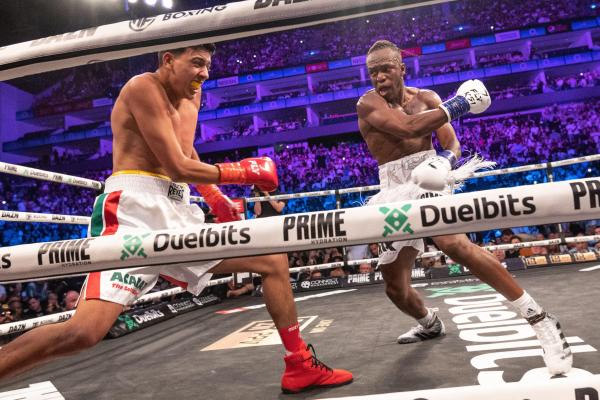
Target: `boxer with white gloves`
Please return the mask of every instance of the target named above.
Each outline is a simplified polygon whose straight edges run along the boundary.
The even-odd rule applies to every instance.
[[[443,102],[434,91],[404,86],[405,67],[398,47],[391,42],[381,40],[372,45],[367,55],[367,69],[374,88],[360,98],[357,105],[360,131],[371,153],[378,163],[381,189],[379,193],[369,200],[369,205],[451,194],[456,178],[466,178],[476,170],[490,165],[477,157],[453,171],[461,154],[460,145],[450,121],[468,113],[482,113],[491,105],[491,99],[482,82],[475,80],[464,82],[459,88],[455,97]],[[494,288],[511,302],[514,307],[532,326],[544,351],[544,362],[552,374],[567,373],[572,367],[572,354],[556,318],[544,311],[519,285],[493,256],[472,242],[463,234],[432,237],[436,245],[452,259],[465,266],[480,279]],[[378,263],[385,282],[386,294],[400,310],[416,319],[420,324],[398,337],[398,343],[412,343],[445,335],[444,324],[431,309],[426,308],[420,295],[410,285],[412,268],[417,255],[424,250],[422,239],[382,243]],[[434,131],[443,151],[438,154],[433,150],[432,135]]]

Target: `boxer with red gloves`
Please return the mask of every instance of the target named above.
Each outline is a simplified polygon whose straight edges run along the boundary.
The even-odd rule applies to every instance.
[[[200,185],[199,189],[222,222],[240,219],[229,200],[214,184],[255,184],[263,190],[271,191],[277,188],[278,182],[275,164],[269,158],[250,158],[238,162],[210,165],[200,161],[194,147],[195,135],[201,96],[201,85],[207,78],[215,45],[206,44],[159,52],[159,70],[134,77],[125,84],[114,104],[111,116],[113,136],[113,174],[105,183],[105,192],[96,199],[89,232],[92,236],[118,233],[180,228],[204,224],[204,215],[197,205],[190,205],[189,184]],[[66,322],[33,329],[0,349],[0,379],[23,372],[37,364],[61,356],[70,355],[93,345],[104,338],[122,311],[154,286],[160,274],[169,277],[196,296],[202,291],[212,274],[250,272],[262,275],[263,294],[267,308],[280,334],[285,351],[285,370],[281,380],[281,389],[287,393],[294,393],[316,387],[330,387],[350,383],[353,375],[347,371],[329,368],[316,358],[311,346],[301,339],[295,304],[290,284],[287,255],[279,254],[212,261],[160,268],[147,267],[91,273],[86,280],[75,315]],[[128,274],[128,281],[118,285],[112,285],[112,273]],[[143,289],[128,282],[145,282]],[[114,368],[109,372],[118,375],[119,370]]]

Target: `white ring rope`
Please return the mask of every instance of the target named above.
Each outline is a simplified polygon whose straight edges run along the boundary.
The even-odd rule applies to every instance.
[[[14,175],[33,178],[48,181],[99,190],[103,189],[103,185],[101,182],[89,179],[42,170],[3,162],[0,162],[0,172],[2,172]]]
[[[15,328],[19,327],[19,332],[29,330],[37,326],[61,322],[71,317],[75,312],[74,310],[15,322],[6,324],[0,324],[0,336],[6,335],[14,332]],[[510,250],[520,248],[539,247],[555,245],[566,243],[576,243],[583,242],[600,241],[600,235],[593,235],[591,236],[579,236],[562,239],[554,239],[507,244],[490,246],[483,246],[482,248],[489,251],[500,250]],[[379,258],[371,258],[367,259],[350,260],[345,262],[336,262],[314,265],[290,268],[288,273],[311,272],[317,270],[324,270],[364,264],[373,264],[377,262]],[[134,304],[146,303],[168,297],[185,292],[184,288],[178,287],[147,294],[136,300]],[[421,259],[440,256],[444,254],[441,250],[432,252],[424,252],[416,258]],[[232,277],[210,280],[207,286],[214,286],[232,281]]]
[[[52,223],[65,224],[88,225],[91,219],[90,217],[84,216],[74,216],[55,214],[36,213],[2,210],[4,211],[0,211],[0,221],[25,222],[35,222]]]
[[[83,187],[100,190],[103,186],[102,182],[84,178],[61,174],[3,162],[0,162],[0,172],[16,175]],[[580,163],[600,160],[600,154],[598,154],[545,163],[535,164],[480,172],[473,174],[473,179],[487,176],[508,174],[513,173],[544,169],[548,167],[556,167]],[[380,189],[380,185],[373,185],[359,187],[330,190],[285,194],[270,196],[263,196],[246,198],[247,202],[296,199],[298,198],[335,195],[369,191],[375,191]],[[190,201],[200,202],[204,201],[202,197],[196,196],[190,196]]]
[[[0,81],[48,71],[143,54],[209,42],[217,42],[326,23],[386,12],[447,2],[447,0],[364,0],[342,1],[320,0],[286,2],[273,5],[268,2],[258,2],[254,0],[247,0],[203,9],[177,12],[106,25],[16,44],[0,48]]]
[[[600,181],[596,178],[574,180],[498,189],[381,205],[279,216],[262,219],[244,220],[230,223],[190,226],[180,230],[138,231],[99,237],[53,242],[29,244],[0,248],[0,258],[3,262],[0,272],[0,281],[4,281],[142,266],[166,266],[170,264],[332,247],[343,243],[347,245],[402,240],[511,227],[586,220],[598,218],[600,207],[596,198],[600,189]]]
[[[567,243],[594,242],[600,241],[600,235],[594,235],[590,236],[581,236],[565,238],[564,241],[560,238],[507,244],[488,246],[481,246],[481,248],[489,251],[500,250],[509,250],[534,247],[542,247]],[[347,266],[358,266],[362,264],[373,264],[377,262],[379,258],[370,258],[366,259],[351,260],[344,262],[336,262],[313,265],[290,268],[290,273],[303,272],[318,270],[324,270]],[[444,255],[443,251],[433,251],[431,252],[424,252],[415,259],[422,259],[436,257]]]
[[[10,323],[0,324],[0,336],[2,336],[17,332],[23,332],[34,328],[38,326],[66,321],[71,318],[74,313],[75,315],[75,310],[68,311]],[[151,302],[157,300],[185,292],[185,290],[180,287],[173,288],[148,294],[143,296],[134,302],[134,305]],[[233,279],[232,277],[210,280],[207,286],[214,286],[228,282]]]

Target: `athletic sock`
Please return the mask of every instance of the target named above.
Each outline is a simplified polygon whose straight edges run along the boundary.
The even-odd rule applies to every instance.
[[[300,335],[299,323],[297,322],[289,327],[277,329],[283,344],[286,351],[286,355],[297,352],[299,350],[300,350],[304,342]]]
[[[542,307],[526,292],[524,291],[523,295],[517,299],[511,302],[514,308],[520,312],[521,316],[527,319],[533,316],[541,314],[543,311]]]
[[[433,322],[435,317],[435,315],[430,308],[426,308],[427,312],[426,316],[417,320],[419,324],[425,328],[429,328]]]

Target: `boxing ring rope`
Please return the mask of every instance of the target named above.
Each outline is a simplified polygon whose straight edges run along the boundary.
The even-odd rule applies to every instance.
[[[320,0],[286,2],[272,5],[270,1],[247,0],[201,9],[177,12],[120,22],[11,45],[0,48],[0,82],[33,74],[160,51],[205,43],[229,40],[371,15],[381,13],[442,3],[448,0],[364,0],[342,1]]]
[[[91,219],[90,217],[84,216],[77,216],[54,214],[23,212],[2,210],[4,211],[0,211],[0,221],[25,222],[35,222],[52,223],[65,224],[88,225]]]
[[[93,180],[89,179],[12,164],[3,162],[0,162],[0,172],[15,175],[71,185],[98,190],[103,190],[103,182]],[[478,172],[473,175],[472,179],[496,175],[500,175],[544,169],[600,160],[600,154],[591,155],[543,163],[535,164]],[[380,185],[372,185],[358,187],[287,194],[251,197],[246,198],[246,202],[252,202],[274,200],[285,200],[312,197],[346,194],[369,191],[375,191],[380,189]],[[199,202],[203,202],[203,198],[198,196],[190,196],[191,201]],[[24,221],[39,222],[56,222],[54,221],[49,221],[44,217],[37,217],[41,219],[34,221],[28,220]],[[22,221],[20,219],[10,218],[6,220]],[[84,222],[82,220],[81,224],[88,224],[89,221]]]
[[[4,162],[0,162],[0,171],[8,174],[31,178],[65,184],[98,190],[103,190],[103,183],[95,180],[47,171]]]
[[[10,334],[18,332],[23,332],[34,328],[38,326],[62,322],[68,320],[75,314],[75,310],[71,310],[63,312],[24,320],[10,323],[0,324],[0,336],[4,336]],[[185,292],[181,287],[177,287],[157,292],[146,294],[134,302],[133,305],[136,305],[150,302]],[[211,280],[207,285],[209,287],[226,283],[233,279],[232,277]]]
[[[0,336],[16,333],[16,328],[20,332],[32,329],[38,326],[62,322],[71,317],[76,312],[74,310],[64,312],[25,320],[6,324],[0,324]],[[509,250],[534,247],[538,246],[540,247],[570,243],[575,243],[595,241],[600,241],[600,235],[592,235],[590,236],[582,236],[544,240],[488,246],[482,246],[482,248],[489,251],[500,250]],[[295,273],[341,268],[347,266],[357,266],[363,264],[373,264],[377,262],[378,258],[370,258],[354,260],[328,263],[306,266],[290,268],[289,270],[290,274]],[[134,305],[150,302],[175,295],[186,292],[184,288],[178,287],[147,294],[134,302]],[[422,259],[440,256],[444,254],[442,251],[435,251],[421,253],[416,259]],[[215,286],[232,281],[233,277],[210,280],[207,286]]]
[[[331,247],[343,243],[347,245],[410,239],[525,225],[587,220],[598,217],[600,205],[597,200],[600,190],[600,179],[590,178],[490,190],[374,206],[297,214],[211,225],[191,226],[181,230],[139,231],[115,235],[54,242],[26,244],[0,248],[0,258],[4,261],[0,272],[0,281],[8,282],[14,280],[142,266],[167,266],[175,263],[200,261]]]

